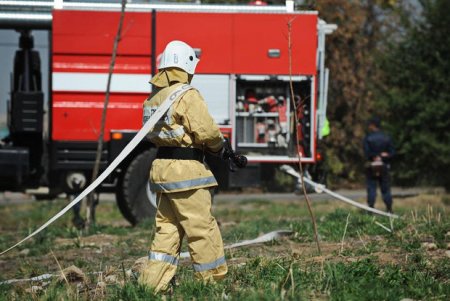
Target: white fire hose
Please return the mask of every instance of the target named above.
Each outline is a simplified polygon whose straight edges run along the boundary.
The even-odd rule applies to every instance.
[[[365,205],[354,201],[350,199],[336,193],[328,189],[324,185],[316,183],[306,177],[302,177],[294,168],[288,165],[281,165],[280,169],[290,175],[298,179],[299,183],[301,183],[302,179],[307,183],[312,186],[313,186],[315,190],[319,193],[323,192],[339,200],[361,209],[391,218],[398,218],[398,215],[382,211]]]
[[[187,91],[193,88],[189,85],[185,84],[174,90],[154,113],[151,117],[144,125],[130,142],[126,146],[117,157],[95,181],[90,184],[86,189],[64,208],[39,228],[23,239],[11,247],[1,252],[0,256],[4,254],[31,238],[46,228],[64,214],[101,184],[105,178],[107,178],[110,174],[127,156],[153,128],[155,125],[162,117],[174,102],[178,99]]]
[[[185,84],[174,90],[154,113],[151,117],[144,125],[135,136],[126,146],[112,163],[98,176],[96,180],[92,183],[80,194],[71,202],[59,212],[40,227],[30,234],[9,248],[1,252],[0,256],[8,252],[39,233],[49,226],[84,198],[102,183],[110,174],[127,156],[153,128],[174,102],[178,99],[187,91],[193,88],[189,85]],[[325,188],[325,186],[318,184],[306,178],[303,178],[305,182],[311,185],[315,188],[352,205],[378,214],[390,217],[397,218],[397,215],[383,212],[379,210],[365,206],[337,194]],[[285,231],[274,231],[254,240],[244,241],[224,248],[231,248],[239,246],[248,245],[276,239],[280,233]],[[283,164],[282,170],[295,177],[300,181],[301,177],[292,167]],[[156,203],[153,198],[152,203]],[[183,257],[188,254],[182,254]]]

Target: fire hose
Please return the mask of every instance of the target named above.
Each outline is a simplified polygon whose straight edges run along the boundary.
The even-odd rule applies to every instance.
[[[391,218],[398,218],[398,215],[382,211],[365,205],[354,201],[330,190],[325,187],[325,185],[316,183],[310,179],[306,177],[302,177],[294,168],[288,165],[282,165],[281,170],[290,175],[298,179],[301,184],[302,179],[306,183],[312,186],[318,192],[323,192],[339,200],[364,210],[381,215]]]

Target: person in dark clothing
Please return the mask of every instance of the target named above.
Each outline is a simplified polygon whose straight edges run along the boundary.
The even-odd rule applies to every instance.
[[[376,196],[377,183],[379,183],[381,189],[382,197],[388,212],[392,212],[392,199],[390,185],[390,176],[389,172],[391,159],[394,157],[395,151],[391,138],[380,130],[380,118],[375,117],[369,120],[368,125],[368,129],[369,133],[365,136],[363,143],[365,156],[368,161],[366,168],[367,189],[368,199],[367,198],[369,207],[374,207]]]

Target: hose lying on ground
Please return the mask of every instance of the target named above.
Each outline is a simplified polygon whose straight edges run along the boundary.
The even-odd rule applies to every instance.
[[[293,231],[287,230],[276,230],[278,231],[273,231],[251,240],[246,240],[225,246],[224,249],[231,249],[246,246],[264,243],[279,239],[279,238],[290,235],[294,232]],[[0,282],[0,285],[27,282],[33,282],[49,280],[55,277],[59,277],[61,274],[47,274],[49,273],[38,276],[29,278],[21,279],[12,279]],[[190,258],[189,252],[183,252],[180,254],[180,258]],[[99,274],[99,272],[94,272],[94,274]]]
[[[324,185],[316,183],[306,177],[302,177],[294,168],[288,165],[283,165],[279,168],[288,174],[297,178],[300,183],[303,178],[306,183],[314,187],[317,192],[323,192],[339,200],[364,210],[381,215],[391,218],[398,218],[398,215],[382,211],[365,205],[354,201],[328,189]]]
[[[228,245],[224,245],[224,249],[231,249],[239,247],[247,246],[252,245],[259,244],[276,240],[282,237],[290,235],[294,232],[293,231],[287,230],[277,230],[265,234],[254,239],[250,240],[243,240],[243,241]],[[183,252],[180,254],[180,258],[188,258],[190,257],[189,252]]]

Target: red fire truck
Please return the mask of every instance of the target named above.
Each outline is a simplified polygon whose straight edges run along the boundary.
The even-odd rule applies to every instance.
[[[101,164],[102,170],[113,160],[142,126],[142,102],[152,92],[148,81],[157,70],[158,58],[167,43],[175,39],[184,41],[193,46],[200,60],[192,83],[203,95],[214,118],[237,152],[248,156],[249,166],[230,176],[227,165],[211,157],[208,161],[222,187],[237,187],[261,185],[263,180],[269,180],[277,164],[298,162],[296,142],[300,143],[301,158],[304,164],[314,164],[318,155],[316,149],[325,117],[328,72],[324,65],[325,35],[333,31],[335,27],[320,20],[317,11],[294,11],[292,1],[288,1],[286,6],[251,6],[142,4],[132,3],[127,5],[110,91]],[[48,187],[51,195],[62,193],[76,194],[85,188],[90,179],[95,157],[113,42],[120,17],[120,3],[40,2],[38,9],[34,6],[28,7],[20,1],[1,1],[11,11],[18,6],[19,10],[7,18],[0,13],[0,27],[21,30],[19,49],[15,56],[8,113],[9,136],[0,144],[0,189],[17,191],[44,186]],[[115,192],[118,205],[125,218],[134,224],[151,215],[153,211],[148,200],[148,170],[156,151],[150,141],[143,141],[123,162],[100,188],[99,192]],[[51,29],[50,66],[40,66],[39,54],[33,50],[32,29]],[[41,72],[50,72],[50,87],[49,104],[44,104],[41,80]],[[289,35],[292,41],[291,70],[290,76],[288,40]],[[297,106],[300,125],[296,127],[293,101]],[[291,99],[289,87],[291,78],[296,99]],[[292,24],[289,32],[288,21]]]

